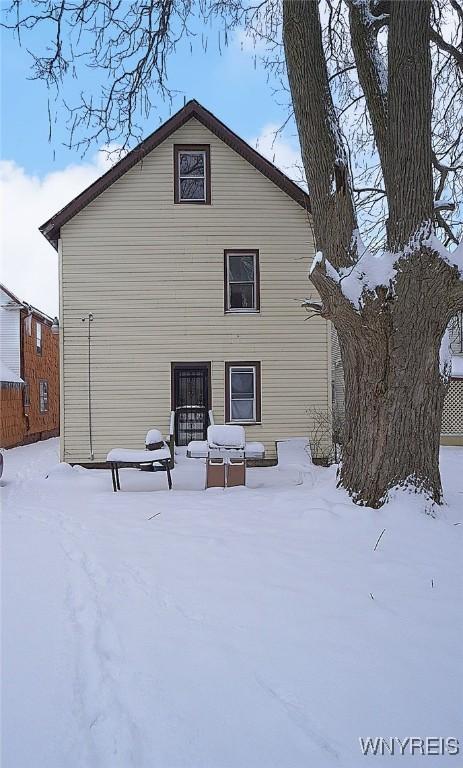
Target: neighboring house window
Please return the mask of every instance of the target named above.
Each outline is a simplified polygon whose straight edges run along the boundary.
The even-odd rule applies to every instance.
[[[174,203],[182,203],[211,204],[210,156],[210,145],[174,145]]]
[[[463,312],[459,312],[456,316],[454,316],[450,322],[449,326],[450,338],[450,343],[451,349],[453,354],[463,354]]]
[[[30,406],[30,387],[28,382],[26,381],[24,386],[23,393],[23,402],[24,408],[26,408]]]
[[[259,254],[258,250],[225,250],[225,312],[256,312],[260,311]]]
[[[27,335],[31,336],[32,332],[32,315],[28,314],[25,319],[25,328]]]
[[[36,320],[36,350],[38,354],[42,354],[42,326],[40,322]]]
[[[43,380],[39,381],[39,407],[40,413],[44,413],[48,411],[48,382]]]
[[[226,422],[253,423],[261,421],[261,389],[260,362],[245,363],[226,363],[225,367],[226,383]]]

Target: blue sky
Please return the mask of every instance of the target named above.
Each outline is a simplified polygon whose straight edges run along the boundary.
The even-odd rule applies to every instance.
[[[169,85],[174,90],[182,92],[174,98],[174,105],[157,100],[156,109],[144,123],[144,134],[150,133],[173,112],[182,106],[184,98],[196,98],[242,136],[248,138],[259,135],[264,124],[281,122],[286,114],[284,108],[279,106],[267,81],[267,74],[260,62],[255,65],[255,55],[249,42],[242,48],[238,34],[219,54],[218,41],[219,27],[210,30],[207,53],[203,52],[199,38],[193,39],[193,53],[188,42],[180,46],[169,62]],[[2,32],[2,111],[3,117],[2,158],[12,159],[31,173],[43,174],[81,160],[78,153],[62,146],[67,138],[65,109],[58,111],[58,121],[53,128],[52,144],[48,142],[47,89],[42,82],[30,80],[30,58],[26,48],[33,41],[34,45],[46,46],[46,37],[44,29],[41,34],[30,38],[24,37],[22,49],[18,47],[17,40],[10,34]],[[64,86],[68,101],[82,89],[97,96],[99,83],[93,72],[80,68],[78,83],[69,78]]]
[[[38,231],[38,226],[106,170],[109,162],[96,145],[84,156],[63,146],[68,138],[65,109],[58,110],[50,144],[47,106],[48,92],[43,82],[30,80],[30,58],[26,47],[44,48],[48,41],[44,29],[32,38],[24,37],[22,49],[11,34],[2,30],[1,68],[2,104],[0,183],[6,226],[2,227],[0,280],[19,296],[53,315],[58,313],[58,275],[56,254]],[[298,177],[293,164],[299,160],[298,144],[293,124],[274,144],[274,132],[287,117],[283,99],[274,96],[264,68],[250,42],[239,33],[219,52],[219,27],[209,31],[207,54],[202,49],[200,37],[193,40],[191,53],[190,42],[181,45],[169,61],[169,87],[180,92],[172,105],[158,101],[155,110],[142,126],[145,136],[184,104],[184,99],[196,98],[241,136],[252,144],[289,174]],[[67,80],[64,91],[67,101],[71,103],[81,89],[88,94],[98,95],[100,83],[95,73],[81,68],[78,80]]]

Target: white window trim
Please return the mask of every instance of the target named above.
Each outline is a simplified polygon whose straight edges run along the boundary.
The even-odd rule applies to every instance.
[[[257,393],[256,389],[257,373],[256,366],[250,365],[248,366],[230,366],[229,371],[229,400],[230,398],[229,407],[230,423],[249,424],[257,423]],[[241,371],[248,372],[252,370],[253,374],[253,415],[252,419],[232,419],[232,404],[233,400],[232,395],[232,373]],[[249,400],[249,398],[235,398],[235,400]]]
[[[178,198],[180,202],[206,202],[207,190],[207,154],[205,150],[178,150],[178,170],[177,168],[178,176]],[[180,169],[181,165],[181,159],[183,155],[203,155],[203,162],[204,174],[202,175],[189,176],[181,175]],[[203,198],[183,198],[181,192],[181,183],[182,179],[199,179],[203,180]]]
[[[226,268],[227,272],[226,276],[227,284],[227,304],[226,313],[241,314],[255,314],[259,312],[257,308],[257,292],[258,288],[257,283],[257,257],[255,252],[243,250],[242,252],[226,252]],[[253,258],[254,274],[254,281],[230,281],[230,257],[235,257],[239,256],[250,256]],[[231,285],[236,283],[253,285],[253,296],[254,300],[253,307],[247,308],[231,308]]]

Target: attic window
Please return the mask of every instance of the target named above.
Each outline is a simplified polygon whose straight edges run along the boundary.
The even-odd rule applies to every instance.
[[[174,203],[210,204],[211,200],[210,169],[210,145],[174,145]]]

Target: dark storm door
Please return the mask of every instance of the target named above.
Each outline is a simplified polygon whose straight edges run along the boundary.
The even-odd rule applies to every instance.
[[[173,389],[173,408],[175,412],[175,443],[179,446],[185,446],[192,440],[205,440],[207,436],[210,380],[210,364],[186,364],[172,363]]]

